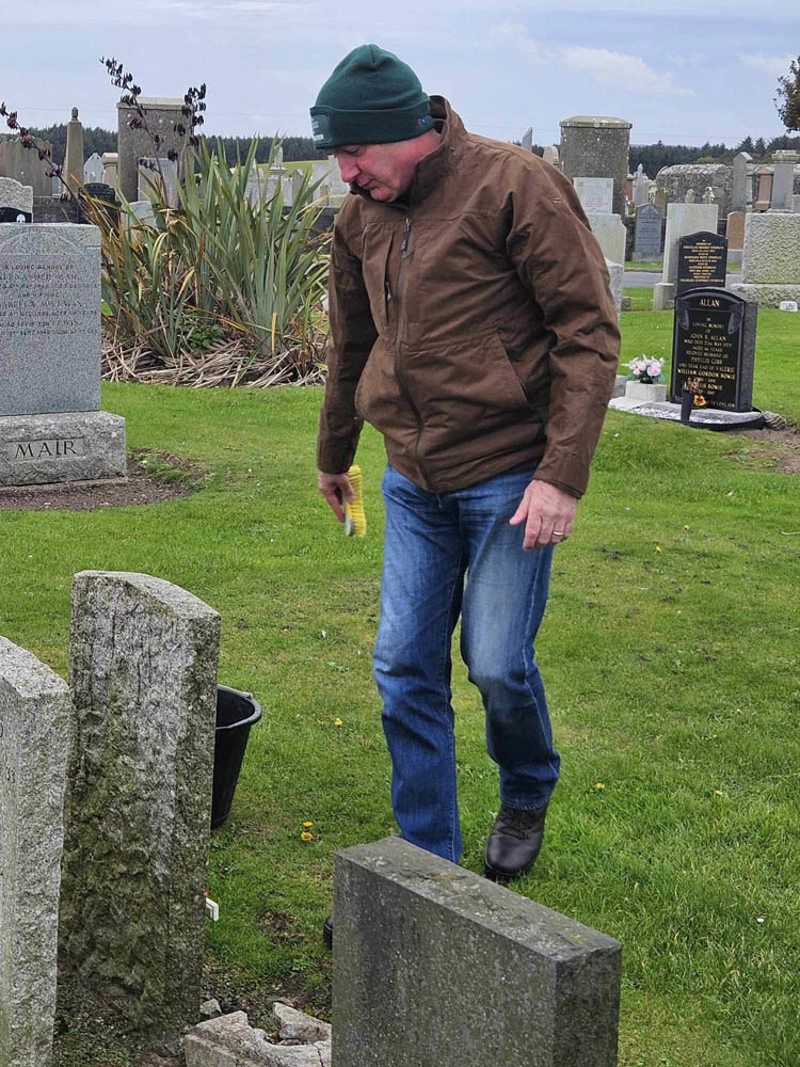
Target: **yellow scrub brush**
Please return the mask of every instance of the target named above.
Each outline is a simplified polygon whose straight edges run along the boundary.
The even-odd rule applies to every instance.
[[[363,503],[361,471],[360,466],[354,465],[349,468],[348,475],[354,494],[353,502],[343,502],[345,536],[363,537],[366,533],[366,521]]]

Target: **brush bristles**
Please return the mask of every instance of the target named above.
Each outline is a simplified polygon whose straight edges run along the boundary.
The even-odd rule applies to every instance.
[[[345,527],[345,535],[350,536],[364,537],[366,533],[366,520],[363,503],[361,471],[359,466],[353,465],[348,472],[351,486],[355,495],[353,501],[344,503]]]

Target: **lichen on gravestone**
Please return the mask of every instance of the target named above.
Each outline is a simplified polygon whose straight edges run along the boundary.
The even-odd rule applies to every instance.
[[[66,979],[82,983],[88,1003],[111,1004],[132,1030],[169,1038],[195,1020],[200,994],[213,761],[220,616],[194,595],[161,579],[139,574],[89,571],[74,576],[70,676],[74,702],[77,740],[70,761],[60,928],[60,963]]]

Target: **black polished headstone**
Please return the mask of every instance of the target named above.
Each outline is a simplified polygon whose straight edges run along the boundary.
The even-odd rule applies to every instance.
[[[718,286],[724,288],[726,282],[727,260],[727,239],[714,233],[702,231],[679,238],[678,244],[678,262],[676,295],[701,287]]]
[[[752,406],[753,371],[758,307],[723,289],[708,287],[693,289],[675,299],[670,400],[680,404],[688,382],[692,391],[702,397],[710,408],[732,411],[750,411]]]

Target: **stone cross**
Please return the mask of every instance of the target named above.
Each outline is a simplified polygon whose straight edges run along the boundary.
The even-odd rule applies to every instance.
[[[31,654],[0,637],[0,1063],[5,1067],[47,1067],[50,1061],[56,998],[56,964],[58,909],[63,837],[63,812],[67,756],[70,700],[66,683]]]
[[[485,1067],[613,1067],[617,1061],[617,1036],[622,946],[618,941],[399,839],[394,838],[341,851],[336,855],[333,1006],[336,1067],[417,1067],[421,1064]]]
[[[194,1022],[200,1001],[215,729],[219,615],[199,599],[169,582],[142,574],[86,571],[74,576],[70,669],[77,740],[70,760],[60,924],[60,968],[69,981],[79,984],[86,1005],[111,1004],[132,1031],[172,1040],[185,1024]]]

